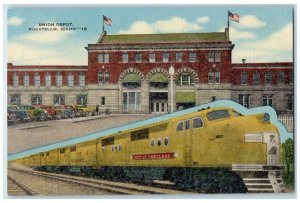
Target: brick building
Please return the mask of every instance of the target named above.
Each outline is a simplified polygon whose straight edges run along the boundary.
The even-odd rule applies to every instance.
[[[280,113],[286,114],[293,111],[293,63],[248,63],[244,62],[235,64],[231,63],[231,56],[234,45],[229,39],[228,33],[225,28],[225,32],[205,33],[157,34],[109,35],[104,31],[96,43],[87,45],[88,57],[88,66],[16,66],[10,63],[7,64],[8,76],[8,103],[27,104],[70,104],[99,105],[102,110],[108,108],[114,112],[122,112],[126,113],[141,112],[165,113],[173,110],[178,110],[220,99],[232,99],[248,107],[267,105],[273,106]],[[170,74],[171,65],[175,70],[174,74]]]

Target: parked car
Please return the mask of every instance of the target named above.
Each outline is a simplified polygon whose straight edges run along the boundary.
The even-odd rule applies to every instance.
[[[96,111],[96,107],[94,106],[87,106],[79,105],[75,105],[75,107],[81,116],[94,115],[95,115]]]
[[[26,112],[27,111],[21,110],[12,110],[8,109],[7,112],[8,110],[8,120],[10,124],[13,124],[21,122],[26,122],[31,120],[31,119]]]

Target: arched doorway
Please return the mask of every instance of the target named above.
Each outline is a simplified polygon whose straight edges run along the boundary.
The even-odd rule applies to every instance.
[[[164,114],[168,112],[168,82],[169,84],[168,73],[163,69],[155,69],[148,75],[149,85],[149,110],[151,113],[158,114]]]

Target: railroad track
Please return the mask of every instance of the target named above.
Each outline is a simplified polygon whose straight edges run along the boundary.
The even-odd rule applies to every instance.
[[[35,195],[38,195],[22,183],[9,175],[7,177],[7,187],[8,195],[15,196]]]
[[[51,173],[35,171],[26,170],[22,169],[9,167],[8,169],[22,173],[26,173],[46,178],[54,179],[60,181],[64,181],[69,183],[76,184],[95,189],[105,191],[109,194],[131,195],[160,194],[194,194],[194,193],[175,190],[162,188],[152,187],[140,185],[129,183],[115,182],[104,180],[95,179],[83,177],[72,176],[68,175]]]

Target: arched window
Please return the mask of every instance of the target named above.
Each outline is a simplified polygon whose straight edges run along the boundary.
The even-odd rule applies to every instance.
[[[247,71],[246,73],[245,71],[241,73],[241,84],[247,84],[248,80],[248,76]]]
[[[85,77],[84,73],[81,72],[79,76],[79,86],[85,86]]]
[[[122,83],[124,87],[128,87],[133,88],[140,87],[141,85],[141,80],[140,76],[136,73],[128,73],[123,79]]]
[[[177,83],[177,85],[194,85],[195,83],[193,76],[189,73],[185,72],[183,73],[181,73],[178,78]]]
[[[153,87],[159,88],[163,88],[167,87],[168,83],[168,79],[166,75],[162,73],[159,72],[154,74],[150,77],[150,86]]]

